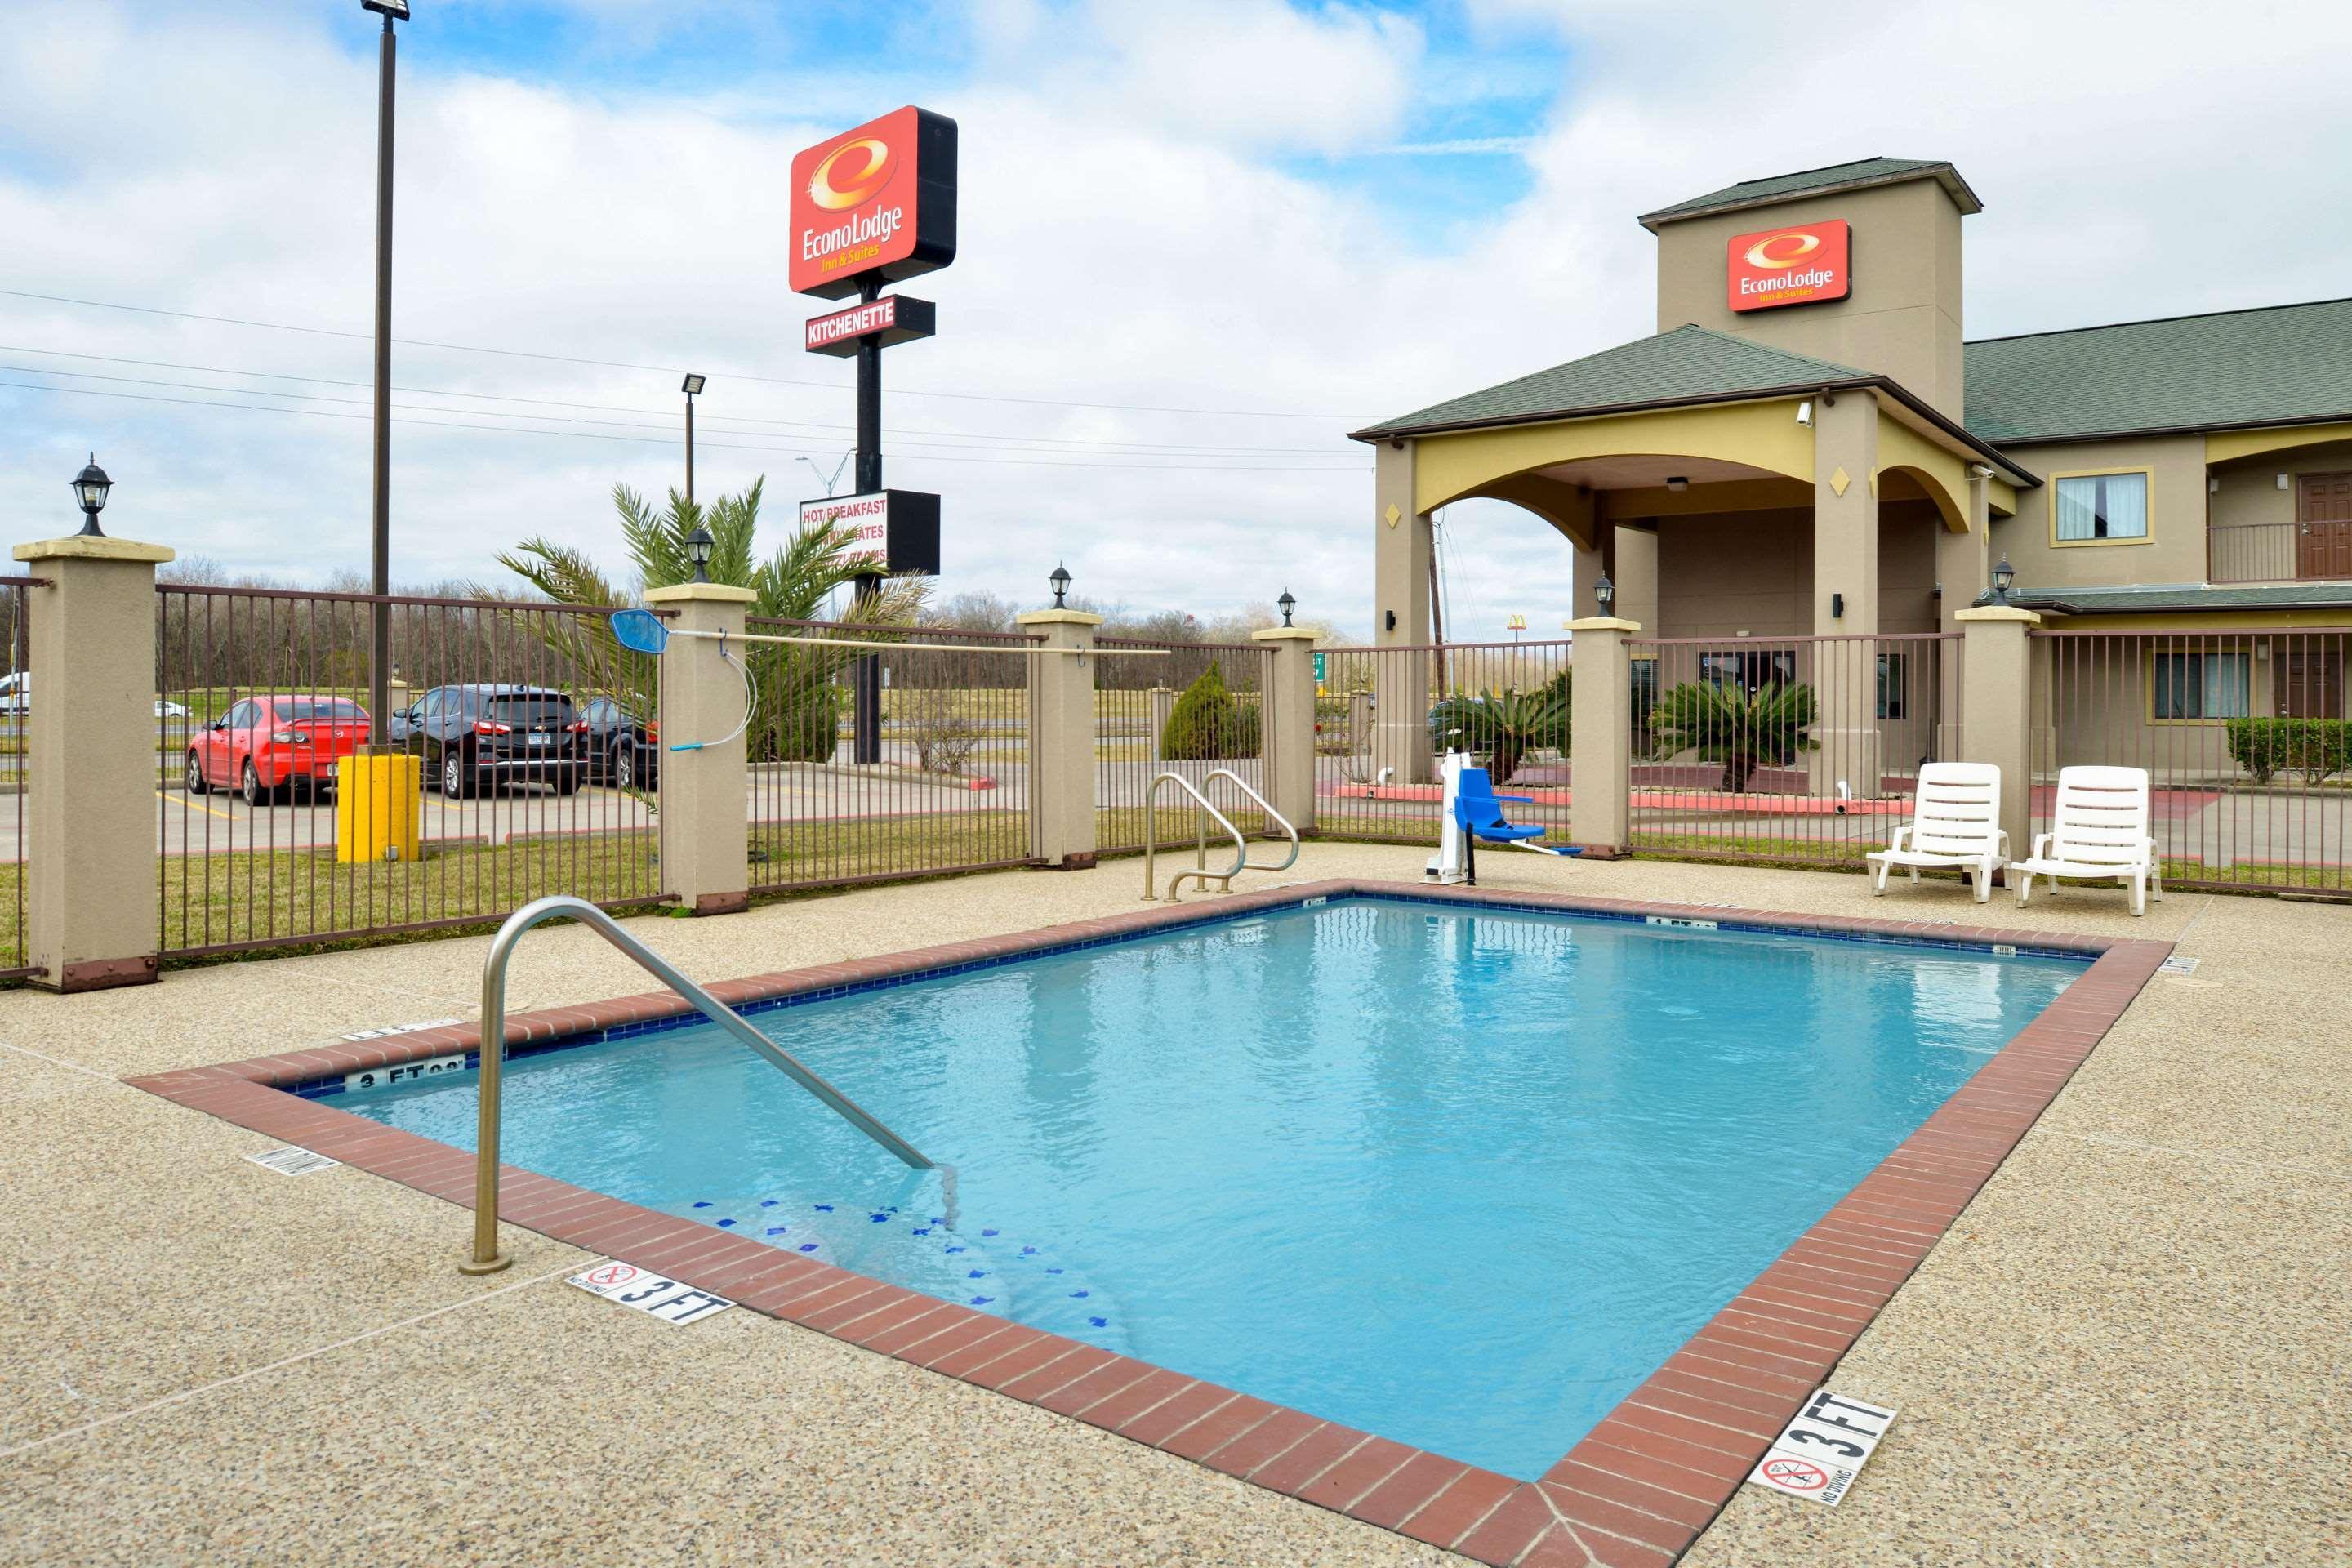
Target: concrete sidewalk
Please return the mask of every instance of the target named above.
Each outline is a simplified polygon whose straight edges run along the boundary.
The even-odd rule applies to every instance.
[[[513,1230],[514,1270],[481,1280],[455,1273],[470,1220],[465,1211],[350,1169],[291,1180],[245,1161],[267,1142],[116,1080],[473,1010],[484,938],[173,972],[160,987],[76,997],[0,994],[0,1230],[15,1271],[0,1331],[0,1561],[50,1563],[581,1562],[1381,1563],[1449,1562],[1444,1554],[1002,1397],[743,1311],[676,1331],[562,1285],[588,1255]],[[1982,915],[2003,925],[2179,938],[2197,974],[2154,983],[1849,1357],[1835,1384],[1904,1414],[1840,1510],[1747,1491],[1685,1559],[1693,1563],[2322,1563],[2350,1559],[2342,1505],[2352,1454],[2340,1413],[2352,1245],[2352,1097],[2344,1019],[2352,910],[2178,895],[2133,922],[2116,894],[2084,891]],[[1123,859],[1089,873],[1012,872],[810,900],[711,921],[637,920],[632,928],[698,977],[748,973],[1047,924],[1133,907],[1140,868]],[[1484,868],[1494,886],[1977,923],[1979,910],[1948,885],[1867,899],[1860,878],[1643,862],[1591,865],[1523,858]],[[584,931],[536,935],[518,963],[509,1002],[518,1011],[646,990],[643,974]],[[1310,844],[1291,876],[1415,878],[1424,850]]]

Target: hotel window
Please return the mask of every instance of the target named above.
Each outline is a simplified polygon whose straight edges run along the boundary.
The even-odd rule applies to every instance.
[[[1796,678],[1795,654],[1787,650],[1745,648],[1730,651],[1704,653],[1700,659],[1700,679],[1711,685],[1735,688],[1751,696],[1769,684],[1790,685]]]
[[[2158,721],[2189,721],[2247,717],[2250,712],[2251,668],[2247,655],[2242,652],[2211,653],[2160,652],[2155,655],[2151,715]]]
[[[2148,535],[2147,473],[2137,472],[2057,478],[2054,482],[2057,541],[2062,543],[2147,539]]]
[[[1906,667],[1906,656],[1899,654],[1882,654],[1877,657],[1876,678],[1876,717],[1881,720],[1905,720],[1907,716]]]

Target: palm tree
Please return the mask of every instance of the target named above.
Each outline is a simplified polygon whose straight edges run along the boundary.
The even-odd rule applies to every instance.
[[[541,536],[530,537],[498,560],[555,603],[584,606],[622,606],[640,598],[644,590],[688,582],[694,575],[687,542],[698,527],[707,527],[714,542],[707,570],[711,582],[752,589],[751,616],[814,620],[833,592],[869,573],[871,565],[851,530],[830,520],[802,528],[764,560],[754,552],[764,481],[762,478],[740,494],[698,504],[671,489],[667,510],[656,511],[638,493],[621,484],[612,491],[636,582],[626,590],[614,583],[577,547]],[[748,734],[752,760],[822,761],[833,752],[838,710],[837,675],[856,658],[852,633],[839,648],[796,645],[750,645],[742,654],[758,687],[758,707]],[[621,649],[603,616],[537,616],[524,621],[534,636],[572,665],[589,686],[613,695],[635,714],[652,715],[656,688],[654,659]],[[844,622],[879,629],[913,624],[929,589],[920,579],[895,579],[856,599]]]
[[[1818,722],[1819,706],[1811,686],[1774,679],[1750,692],[1736,680],[1685,682],[1665,692],[1648,718],[1655,756],[1695,752],[1701,761],[1723,763],[1720,790],[1744,793],[1760,767],[1787,765],[1803,752],[1822,749],[1806,732]]]

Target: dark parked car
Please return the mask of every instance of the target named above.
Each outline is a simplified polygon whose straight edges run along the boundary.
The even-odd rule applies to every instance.
[[[433,687],[417,704],[394,718],[392,740],[422,759],[423,772],[449,798],[462,798],[493,784],[521,782],[550,784],[559,795],[572,795],[586,781],[590,763],[588,726],[567,694],[554,689],[512,685],[472,684]]]
[[[589,725],[591,776],[624,789],[657,787],[658,770],[658,724],[636,719],[614,699],[598,696],[586,701],[580,712]]]

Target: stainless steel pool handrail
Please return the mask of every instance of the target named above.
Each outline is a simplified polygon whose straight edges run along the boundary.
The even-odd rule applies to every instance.
[[[464,1274],[487,1274],[507,1268],[512,1258],[498,1250],[499,1163],[507,967],[515,947],[525,931],[552,918],[569,918],[588,927],[775,1067],[907,1165],[919,1170],[935,1169],[933,1163],[840,1091],[630,934],[599,907],[577,897],[555,895],[533,900],[507,920],[494,938],[483,969],[474,1242],[471,1257],[458,1267]]]
[[[1196,868],[1172,876],[1167,892],[1168,901],[1175,903],[1180,884],[1188,877],[1197,879],[1204,889],[1213,881],[1229,893],[1233,878],[1247,868],[1284,871],[1297,861],[1301,845],[1296,827],[1251,786],[1229,769],[1216,768],[1202,777],[1204,784],[1222,777],[1231,782],[1289,837],[1289,854],[1279,865],[1248,861],[1245,837],[1182,774],[1169,770],[1157,775],[1147,792],[1145,828],[1145,900],[1155,900],[1156,800],[1160,785],[1171,780],[1196,802]],[[1206,816],[1214,818],[1234,840],[1235,860],[1223,874],[1206,871]]]

